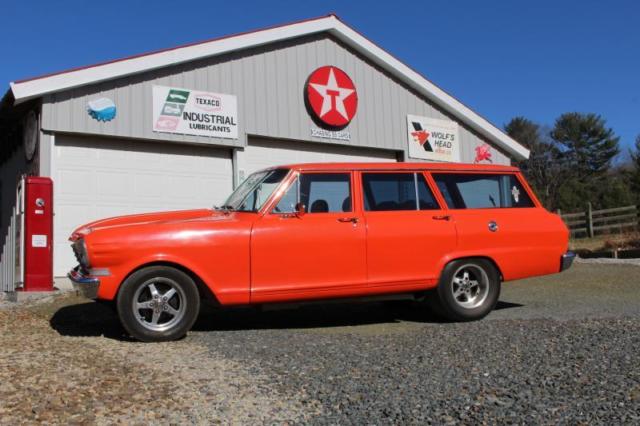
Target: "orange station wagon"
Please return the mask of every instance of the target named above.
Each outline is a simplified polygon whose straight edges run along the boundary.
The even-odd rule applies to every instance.
[[[487,315],[497,303],[502,281],[560,272],[570,266],[575,255],[567,251],[569,232],[560,217],[543,208],[517,168],[508,166],[426,163],[334,163],[286,165],[253,173],[239,186],[222,206],[209,209],[131,215],[96,221],[76,229],[70,238],[79,265],[68,274],[76,287],[89,297],[115,302],[120,320],[129,334],[142,341],[174,340],[186,334],[196,320],[202,299],[208,299],[222,306],[262,304],[349,297],[403,295],[424,302],[437,313],[452,321],[477,320]]]

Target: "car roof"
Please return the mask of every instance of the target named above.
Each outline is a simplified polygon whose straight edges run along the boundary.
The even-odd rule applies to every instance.
[[[431,162],[332,162],[330,163],[300,163],[284,165],[273,167],[273,169],[280,168],[294,169],[299,171],[336,170],[415,170],[438,171],[476,171],[499,172],[519,172],[518,168],[513,166],[486,164],[453,163]]]

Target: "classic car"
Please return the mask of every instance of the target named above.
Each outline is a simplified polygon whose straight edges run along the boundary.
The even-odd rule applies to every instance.
[[[570,266],[575,255],[567,250],[569,232],[559,216],[544,210],[518,169],[510,166],[430,163],[332,163],[280,166],[253,173],[237,187],[222,206],[207,209],[141,214],[100,220],[78,227],[70,237],[79,265],[68,274],[75,286],[89,297],[113,302],[126,332],[142,341],[172,340],[185,335],[196,321],[202,300],[209,300],[220,306],[255,305],[353,297],[405,297],[420,301],[452,322],[484,318],[496,305],[503,281],[560,272]]]

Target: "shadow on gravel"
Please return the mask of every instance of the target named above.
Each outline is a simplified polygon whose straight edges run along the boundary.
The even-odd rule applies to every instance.
[[[402,301],[392,302],[339,302],[303,305],[275,310],[255,308],[245,308],[221,309],[204,308],[193,329],[197,331],[217,331],[240,330],[273,329],[304,329],[370,325],[375,324],[389,324],[405,322],[422,323],[446,323],[427,309],[424,305],[414,302]],[[508,309],[524,306],[519,304],[499,301],[495,309]]]
[[[102,336],[113,339],[127,341],[133,340],[128,337],[121,325],[114,309],[109,305],[98,302],[89,302],[73,305],[65,306],[56,311],[50,319],[50,324],[53,329],[63,336],[84,337],[95,337]]]
[[[341,303],[315,304],[286,307],[275,309],[271,307],[262,308],[234,308],[221,310],[204,308],[193,329],[199,331],[257,330],[262,329],[303,329],[354,326],[390,323],[396,323],[404,321],[419,322],[441,322],[438,318],[429,314],[425,309],[417,309],[407,302],[368,303]]]
[[[494,310],[500,310],[514,308],[519,308],[524,306],[523,304],[507,302],[502,301],[498,301],[498,302],[495,307]]]
[[[395,301],[393,302],[339,302],[279,307],[279,308],[240,307],[220,309],[206,305],[202,306],[200,315],[193,328],[194,331],[221,331],[275,329],[299,329],[324,328],[408,322],[419,323],[445,323],[421,304],[407,301]],[[113,339],[131,341],[120,324],[115,311],[111,306],[97,302],[90,302],[62,307],[50,319],[50,326],[60,334],[66,336],[102,336]],[[495,309],[497,310],[521,307],[521,304],[499,301]]]

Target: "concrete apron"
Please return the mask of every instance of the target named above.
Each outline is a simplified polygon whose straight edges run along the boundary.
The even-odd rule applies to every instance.
[[[65,277],[58,277],[54,279],[54,291],[38,291],[28,292],[22,291],[4,292],[0,292],[0,301],[13,302],[18,303],[38,300],[52,296],[73,291],[74,291],[71,281]]]

